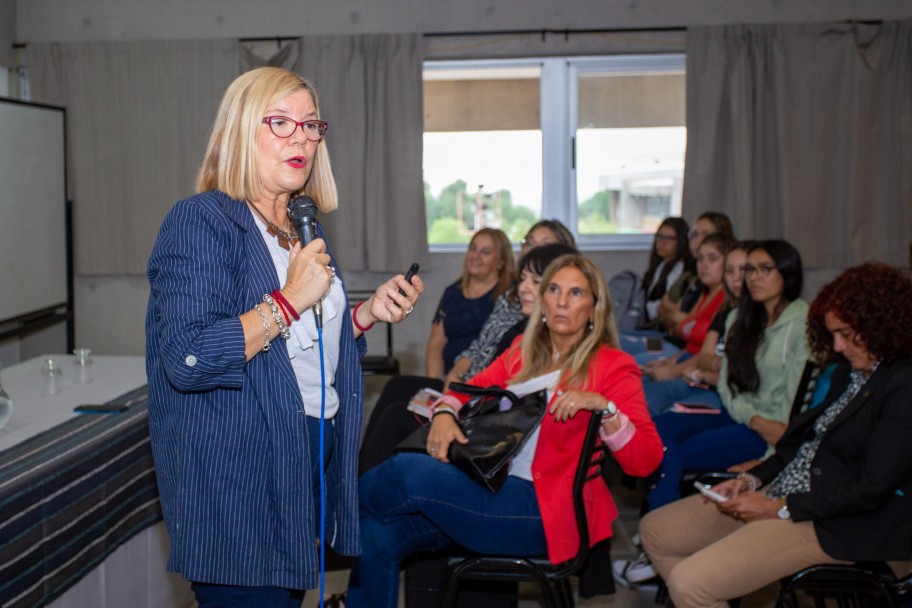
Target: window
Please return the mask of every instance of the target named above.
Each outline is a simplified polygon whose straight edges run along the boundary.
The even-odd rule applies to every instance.
[[[433,250],[446,250],[448,245],[467,243],[474,231],[483,226],[500,227],[517,243],[531,225],[541,217],[557,218],[571,228],[584,248],[648,248],[657,225],[666,215],[679,215],[686,140],[684,121],[684,55],[652,55],[499,61],[427,62],[424,69],[424,171],[428,240]]]

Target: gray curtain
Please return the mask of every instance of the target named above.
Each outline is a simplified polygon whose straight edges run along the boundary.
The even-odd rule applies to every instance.
[[[292,69],[311,82],[318,92],[321,115],[330,125],[325,142],[329,149],[339,193],[339,209],[321,218],[342,268],[348,271],[403,273],[413,261],[425,261],[427,250],[424,194],[422,177],[423,135],[422,38],[416,34],[397,35],[310,36],[277,45],[271,42],[249,43],[242,47],[241,60],[243,70],[268,65]]]
[[[74,223],[77,275],[142,275],[161,220],[174,202],[191,194],[212,121],[225,88],[240,72],[262,65],[282,65],[305,75],[318,89],[323,117],[331,124],[327,140],[340,193],[340,209],[323,219],[337,255],[346,271],[404,272],[412,261],[423,260],[427,252],[422,175],[422,60],[420,35],[312,37],[286,45],[271,58],[261,59],[235,40],[29,44],[28,57],[34,100],[67,107],[70,198],[74,200]]]
[[[74,203],[75,272],[84,275],[143,275],[161,221],[174,202],[191,194],[210,128],[222,93],[238,72],[237,40],[217,41],[114,42],[29,44],[27,51],[33,99],[67,107],[69,194]]]
[[[874,258],[904,267],[909,261],[912,226],[912,21],[874,25],[853,24],[765,25],[690,28],[688,36],[687,95],[688,138],[683,206],[689,217],[711,208],[731,215],[738,235],[745,238],[785,238],[798,246],[808,268],[840,268]]]
[[[322,117],[330,124],[327,141],[339,190],[339,209],[324,219],[330,239],[337,244],[333,249],[345,270],[404,273],[413,261],[423,261],[427,253],[424,192],[422,178],[423,136],[422,69],[422,38],[417,34],[398,35],[322,36],[303,38],[293,69],[311,81],[318,91]]]

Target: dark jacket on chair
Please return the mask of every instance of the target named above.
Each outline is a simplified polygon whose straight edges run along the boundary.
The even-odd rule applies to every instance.
[[[881,363],[858,393],[832,423],[821,440],[811,466],[811,488],[808,493],[790,495],[785,498],[794,521],[813,521],[822,548],[834,558],[856,561],[869,560],[912,560],[912,355],[906,355],[890,363]],[[849,383],[851,369],[845,364],[836,369],[826,401],[821,405],[796,417],[776,447],[776,452],[750,472],[768,484],[796,455],[801,445],[814,436],[814,424],[827,407],[841,395]]]

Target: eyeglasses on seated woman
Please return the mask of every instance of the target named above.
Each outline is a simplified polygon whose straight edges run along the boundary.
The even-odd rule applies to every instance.
[[[817,361],[840,360],[824,403],[794,418],[777,444],[775,452],[754,468],[712,488],[726,499],[716,504],[696,494],[647,514],[640,527],[643,544],[654,566],[667,583],[672,600],[677,608],[726,606],[729,599],[742,596],[811,565],[867,561],[912,560],[912,410],[909,399],[912,390],[912,280],[904,271],[879,263],[868,263],[848,269],[821,290],[808,309],[808,341]]]

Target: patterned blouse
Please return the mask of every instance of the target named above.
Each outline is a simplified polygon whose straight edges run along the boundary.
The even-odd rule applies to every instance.
[[[852,370],[850,377],[850,383],[837,400],[830,405],[816,421],[814,425],[814,437],[802,444],[797,454],[770,483],[766,494],[772,498],[783,498],[789,495],[810,492],[811,466],[820,442],[829,427],[836,418],[859,392],[869,377],[862,370]],[[879,361],[874,364],[872,372],[879,366]]]
[[[478,335],[468,348],[458,355],[457,359],[465,357],[471,360],[471,365],[465,376],[471,377],[487,367],[494,360],[499,343],[506,332],[523,319],[521,308],[517,298],[512,297],[512,289],[499,297],[495,303],[494,308]]]

